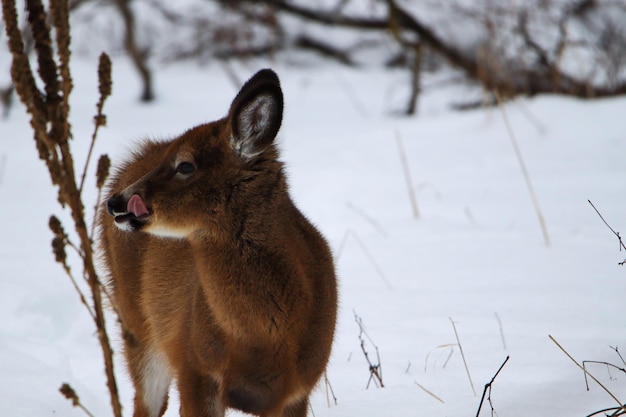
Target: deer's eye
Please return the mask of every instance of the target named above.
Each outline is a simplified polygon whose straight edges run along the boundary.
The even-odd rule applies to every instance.
[[[181,161],[176,167],[176,173],[180,174],[184,176],[188,176],[194,173],[196,169],[195,165],[193,163],[186,161]]]

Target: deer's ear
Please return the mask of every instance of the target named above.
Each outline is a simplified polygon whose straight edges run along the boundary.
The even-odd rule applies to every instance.
[[[243,159],[247,160],[263,152],[267,147],[273,143],[282,122],[283,104],[283,97],[278,77],[272,70],[265,69],[258,72],[249,80],[243,86],[231,105],[228,117],[233,136],[231,142],[234,152]]]

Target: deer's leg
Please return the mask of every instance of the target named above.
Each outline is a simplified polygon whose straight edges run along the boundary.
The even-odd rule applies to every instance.
[[[171,381],[171,376],[170,369],[164,354],[154,349],[147,348],[143,343],[133,343],[132,346],[127,342],[125,351],[130,374],[135,388],[134,409],[133,417],[159,417],[163,415],[167,407],[168,395],[169,388]]]
[[[189,369],[179,371],[177,381],[180,397],[180,417],[223,417],[225,412],[224,405],[220,397],[218,383],[211,378],[201,375]]]
[[[305,397],[301,400],[295,403],[288,406],[283,410],[282,417],[306,417],[309,405],[308,398]]]

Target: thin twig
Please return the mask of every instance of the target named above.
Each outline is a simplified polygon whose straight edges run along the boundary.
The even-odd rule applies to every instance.
[[[357,323],[359,327],[359,334],[360,346],[363,353],[369,366],[370,376],[367,383],[366,388],[367,389],[372,381],[377,385],[384,387],[381,362],[378,348],[371,338],[367,333],[364,328],[362,320],[356,313],[357,312],[353,311],[354,316]],[[364,334],[376,351],[378,364],[373,364],[370,359],[369,355],[365,347],[365,340],[363,337]]]
[[[626,362],[619,351],[617,346],[615,347],[610,346],[610,348],[614,350],[617,354],[624,365],[626,368]]]
[[[411,204],[413,215],[415,219],[419,219],[420,215],[418,208],[417,201],[414,188],[412,181],[408,163],[400,134],[397,130],[396,133],[396,139],[399,151],[405,179]]]
[[[386,276],[365,245],[357,235],[353,231],[351,234],[354,239],[360,247],[370,262],[384,282],[389,290],[394,290],[390,282]]]
[[[474,396],[476,396],[476,392],[474,386],[469,370],[467,362],[464,353],[458,334],[455,324],[455,323],[451,317],[449,319],[453,327],[458,346],[461,354],[465,369],[470,383]]]
[[[74,244],[70,238],[66,236],[65,239],[65,244],[74,250],[78,256],[82,257],[84,254],[82,250],[75,244]]]
[[[607,369],[607,371],[609,375],[609,379],[614,379],[611,375],[611,368],[615,368],[619,371],[626,372],[626,369],[620,367],[611,363],[603,361],[583,361],[583,368],[587,369],[587,364],[590,363],[598,365],[605,365]],[[587,375],[585,372],[585,384],[587,387],[587,391],[589,391],[589,384],[587,381]]]
[[[626,373],[626,369],[624,368],[619,367],[615,365],[605,361],[586,360],[582,362],[583,368],[587,369],[586,363],[587,364],[597,364],[604,365],[608,368],[607,369],[609,376],[611,380],[612,378],[610,374],[610,368],[613,368],[625,373]],[[587,391],[589,391],[590,390],[587,377],[587,373],[585,373],[585,382]]]
[[[97,219],[99,214],[101,204],[102,194],[102,188],[98,188],[96,200],[96,202],[94,206],[94,219]],[[89,236],[92,241],[95,237],[96,227],[96,221],[94,220],[91,225]]]
[[[94,219],[98,219],[101,208],[103,205],[101,201],[102,197],[103,188],[109,175],[111,161],[107,154],[100,155],[97,165],[96,176],[96,185],[98,192],[96,202],[94,208]],[[95,220],[91,224],[90,239],[93,240],[95,236],[96,226],[97,221]]]
[[[221,63],[222,67],[226,74],[228,78],[229,79],[236,90],[240,89],[243,83],[240,77],[239,77],[234,69],[228,60],[222,60]]]
[[[534,126],[537,132],[541,135],[545,135],[547,130],[544,124],[533,115],[525,105],[523,101],[518,100],[513,102],[519,109],[521,114],[525,116],[528,121]]]
[[[373,217],[369,215],[362,209],[358,207],[352,202],[348,201],[346,204],[346,206],[354,211],[358,214],[375,228],[382,236],[387,237],[387,233],[377,221]]]
[[[556,340],[553,336],[549,335],[550,341],[551,339],[561,351],[578,367],[595,382],[614,400],[618,403],[621,408],[623,408],[623,403],[612,393],[596,378],[590,373],[570,355]]]
[[[100,124],[96,121],[89,148],[86,160],[84,164],[83,171],[81,177],[80,185],[78,190],[81,195],[82,192],[88,169],[92,155],[96,139]]]
[[[327,372],[324,373],[324,377],[326,392],[326,396],[328,408],[331,408],[330,397],[331,395],[335,406],[338,405],[338,402],[331,384],[327,376]]]
[[[612,417],[624,415],[626,413],[625,410],[624,412],[625,408],[624,406],[620,407],[615,407],[607,408],[593,412],[585,417],[590,417],[595,416],[600,414],[604,414],[604,416]],[[611,411],[615,411],[611,415],[606,413]]]
[[[547,229],[546,223],[542,212],[527,169],[520,149],[509,121],[503,104],[499,92],[495,91],[493,93],[496,98],[507,130],[519,164],[529,193],[541,228],[546,246],[550,246],[550,238]]]
[[[349,236],[350,236],[351,231],[349,228],[345,233],[336,251],[335,252],[335,261],[337,262],[341,256],[344,248]]]
[[[593,364],[597,364],[604,365],[610,368],[613,368],[622,372],[626,373],[626,369],[613,364],[605,361],[586,360],[582,362],[584,367],[586,363]]]
[[[447,357],[442,366],[442,369],[445,369],[451,358],[454,352],[454,350],[452,347],[449,352]]]
[[[84,165],[80,183],[78,189],[79,195],[81,195],[94,148],[98,134],[99,128],[106,125],[106,117],[103,113],[103,108],[106,100],[111,93],[111,88],[112,84],[111,79],[111,62],[107,54],[102,53],[99,58],[99,66],[98,70],[99,76],[99,86],[100,96],[96,106],[97,110],[94,120],[94,127],[88,152]]]
[[[589,203],[594,209],[598,215],[604,223],[619,240],[621,248],[626,249],[626,247],[623,242],[619,233],[614,230],[608,223],[604,218],[599,211],[595,206],[589,199],[588,201]]]
[[[350,101],[352,102],[353,106],[362,118],[366,119],[370,117],[369,112],[366,106],[346,80],[335,71],[333,73],[337,82],[342,89],[346,94]]]
[[[505,339],[502,322],[497,312],[496,311],[495,316],[499,326],[499,330],[504,351],[505,350],[507,350],[506,340]]]
[[[595,206],[589,199],[588,201],[589,203],[593,208],[604,223],[618,239],[619,240],[620,252],[622,249],[626,249],[626,245],[624,243],[620,234],[613,229],[604,218],[599,211]],[[626,264],[626,258],[625,260],[619,263],[619,265],[623,265]]]
[[[482,408],[486,394],[489,392],[488,399],[492,412],[492,416],[494,412],[493,405],[491,401],[491,392],[492,386],[496,378],[505,365],[511,356],[507,356],[506,358],[492,378],[489,383],[485,384],[484,390],[482,395],[476,415],[478,417]]]
[[[354,239],[378,274],[384,282],[388,289],[392,290],[393,288],[389,280],[368,249],[358,236],[349,228],[344,235],[338,249],[336,250],[335,259],[336,261],[340,258],[350,235]]]
[[[71,272],[71,271],[67,265],[63,265],[64,269],[77,293],[78,294],[82,304],[84,305],[92,319],[96,324],[97,322],[96,316],[91,307],[88,303],[84,294],[78,285],[76,280]]]

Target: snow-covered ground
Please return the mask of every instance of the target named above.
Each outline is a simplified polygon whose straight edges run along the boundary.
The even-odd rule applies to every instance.
[[[562,97],[541,97],[509,103],[504,108],[457,112],[448,110],[445,104],[466,99],[468,92],[460,87],[427,90],[421,101],[419,117],[401,118],[393,114],[403,103],[406,74],[328,66],[298,67],[258,61],[233,67],[242,81],[262,66],[273,66],[281,77],[287,107],[279,139],[294,199],[305,214],[323,231],[335,252],[341,295],[338,331],[327,375],[338,401],[329,405],[324,384],[317,389],[311,404],[315,416],[475,416],[482,390],[508,355],[510,359],[493,384],[491,399],[498,416],[583,416],[618,403],[592,381],[587,392],[583,374],[549,338],[552,334],[576,360],[604,361],[625,367],[612,347],[625,346],[626,267],[617,265],[626,255],[618,251],[618,242],[587,202],[589,198],[617,231],[626,229],[626,98],[586,102]],[[73,385],[85,406],[97,416],[110,416],[100,352],[92,325],[71,284],[53,258],[47,225],[49,214],[62,214],[42,162],[38,160],[24,108],[17,104],[8,119],[0,121],[0,316],[0,416],[83,416],[57,392],[63,381]],[[115,163],[142,137],[171,137],[194,125],[224,116],[237,89],[221,66],[177,65],[162,69],[156,75],[158,102],[138,106],[135,76],[126,62],[114,61],[114,94],[105,107],[109,126],[101,131],[95,154],[109,153]],[[86,155],[97,97],[96,60],[77,59],[74,64],[75,89],[72,101],[73,145],[78,166]],[[366,387],[370,372],[360,346],[356,313],[379,350],[385,388]],[[503,115],[508,119],[527,167],[549,233],[550,245],[546,245]],[[621,401],[626,401],[626,374],[591,363],[588,369]],[[401,140],[421,217],[414,218],[397,141]],[[126,416],[132,407],[132,390],[120,360],[117,366]],[[94,179],[90,176],[85,196],[88,207],[95,203]],[[452,322],[456,328],[476,394],[469,383]],[[178,408],[174,398],[166,415],[177,416]],[[376,359],[374,347],[368,342],[369,357]],[[114,343],[119,353],[120,338],[115,329]],[[491,415],[488,403],[481,415]]]

